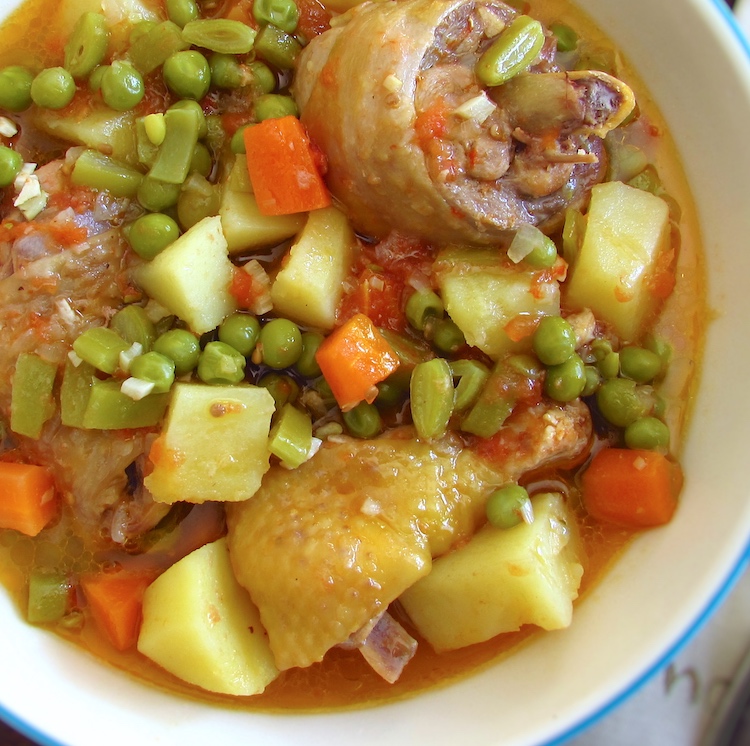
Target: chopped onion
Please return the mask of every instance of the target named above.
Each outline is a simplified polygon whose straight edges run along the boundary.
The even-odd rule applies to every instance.
[[[14,137],[18,133],[18,129],[15,123],[10,119],[6,117],[0,117],[0,135],[9,138]]]
[[[154,383],[133,377],[131,377],[123,381],[120,388],[121,392],[135,401],[138,401],[149,395],[152,391],[154,387]]]
[[[515,236],[507,252],[508,258],[513,262],[517,264],[527,257],[532,251],[544,241],[545,236],[539,229],[530,224],[523,224],[517,231]]]
[[[471,98],[459,105],[453,112],[456,116],[466,120],[474,120],[480,124],[484,122],[493,112],[497,108],[496,104],[487,97],[486,92],[482,91],[480,95]]]
[[[131,362],[137,357],[143,354],[143,347],[140,342],[135,342],[126,350],[120,352],[119,359],[120,368],[126,373],[129,371]]]
[[[256,293],[252,306],[249,310],[257,315],[261,315],[272,310],[273,306],[270,290],[270,277],[258,260],[253,259],[246,263],[242,268],[253,280],[253,287]]]
[[[383,80],[383,85],[385,89],[392,93],[396,93],[401,90],[403,86],[403,82],[399,78],[392,74],[390,74]]]

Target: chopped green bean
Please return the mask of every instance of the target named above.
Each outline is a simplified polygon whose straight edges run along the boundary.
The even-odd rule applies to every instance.
[[[64,573],[47,570],[35,569],[31,574],[29,580],[27,611],[27,620],[33,624],[42,624],[55,622],[64,616],[68,608],[71,589],[71,582]]]
[[[269,450],[280,459],[282,465],[288,468],[296,468],[306,461],[310,457],[312,449],[312,424],[310,416],[290,404],[285,404],[282,408],[278,417],[269,434]]]
[[[258,24],[262,26],[272,24],[277,27],[288,33],[294,32],[297,26],[299,19],[299,10],[294,0],[256,0],[253,4],[253,15]]]
[[[115,330],[103,327],[92,327],[83,332],[73,343],[73,349],[78,357],[101,371],[110,375],[114,374],[120,368],[120,353],[125,351],[131,346]]]
[[[177,205],[177,214],[180,225],[187,230],[204,218],[219,213],[221,198],[220,188],[216,185],[212,184],[197,172],[193,172],[189,175],[182,188]]]
[[[517,371],[510,363],[508,359],[501,359],[496,363],[475,403],[464,417],[461,423],[461,430],[486,438],[491,437],[500,429],[514,408],[518,397],[515,391],[514,385],[525,376]]]
[[[197,101],[190,99],[183,99],[176,102],[169,107],[168,111],[179,110],[186,110],[191,112],[196,118],[198,122],[198,139],[201,140],[207,137],[209,133],[208,126],[208,119],[204,113],[200,105]]]
[[[298,372],[302,375],[308,378],[314,378],[322,374],[315,356],[318,349],[323,340],[323,336],[316,332],[307,331],[302,334],[302,351],[300,356],[295,365]]]
[[[64,66],[75,79],[86,78],[104,59],[106,55],[109,41],[109,31],[105,17],[101,13],[91,12],[85,12],[79,18],[74,27],[71,35],[64,48]]]
[[[467,359],[450,362],[451,375],[459,380],[455,388],[455,396],[454,409],[458,412],[464,411],[475,404],[490,374],[489,369],[479,361]]]
[[[441,299],[437,294],[430,290],[418,290],[411,294],[407,300],[405,308],[405,312],[407,320],[412,327],[419,331],[424,331],[426,321],[430,318],[442,318],[445,311],[444,305]]]
[[[259,380],[258,385],[268,390],[274,399],[276,411],[280,411],[285,404],[295,402],[299,394],[299,385],[290,376],[276,373],[267,373]],[[328,395],[332,398],[332,393]]]
[[[70,427],[83,428],[84,419],[95,377],[95,371],[94,367],[85,362],[80,362],[77,366],[67,359],[65,366],[60,391],[60,414],[62,424]]]
[[[246,361],[243,355],[226,343],[219,341],[214,341],[207,344],[200,356],[197,368],[198,377],[205,383],[219,385],[236,384],[244,379]]]
[[[166,136],[159,149],[156,160],[149,173],[150,178],[170,184],[182,184],[188,175],[194,151],[198,138],[200,123],[193,110],[171,107],[165,114]]]
[[[87,149],[76,159],[71,176],[71,180],[74,184],[88,187],[96,190],[105,191],[116,197],[135,197],[141,184],[143,177],[141,173],[119,162],[92,149]]]
[[[535,61],[545,42],[544,31],[540,22],[525,15],[520,15],[509,24],[482,55],[476,65],[475,73],[480,82],[486,86],[498,86],[526,69]]]
[[[578,34],[569,26],[559,22],[555,22],[550,25],[550,29],[555,36],[557,41],[557,50],[561,52],[570,52],[575,50],[578,44]]]
[[[225,19],[198,19],[186,24],[183,29],[183,37],[188,43],[211,51],[229,54],[246,54],[252,50],[256,34],[254,29],[240,21]]]
[[[169,57],[178,52],[187,49],[191,43],[184,39],[180,27],[172,21],[166,20],[150,28],[132,43],[128,53],[130,59],[138,70],[144,75],[148,75],[166,62]]]
[[[128,344],[139,343],[144,353],[150,351],[156,339],[155,325],[141,306],[131,304],[119,310],[112,318],[110,322],[110,328],[117,332]]]
[[[22,353],[17,360],[12,380],[10,428],[13,432],[38,440],[45,422],[54,414],[55,406],[52,394],[58,366],[33,353]]]
[[[444,358],[435,358],[415,366],[411,379],[410,391],[412,416],[418,436],[427,439],[440,438],[446,431],[454,408],[454,391],[451,368]]]
[[[467,343],[462,330],[448,317],[437,319],[431,324],[430,329],[433,344],[442,352],[447,353],[455,353]]]
[[[90,388],[89,397],[83,419],[83,427],[88,429],[107,430],[130,429],[155,426],[162,420],[169,401],[169,394],[153,394],[136,401],[122,392],[118,380],[94,380]]]

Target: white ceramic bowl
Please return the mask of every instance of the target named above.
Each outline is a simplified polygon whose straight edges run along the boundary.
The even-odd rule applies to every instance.
[[[457,683],[430,691],[408,700],[364,710],[315,715],[270,715],[213,707],[166,694],[134,680],[44,632],[22,623],[6,595],[0,593],[0,716],[41,743],[76,746],[173,744],[202,746],[217,739],[224,746],[252,743],[273,746],[282,744],[382,746],[398,744],[535,746],[562,742],[617,705],[676,651],[716,607],[746,563],[750,530],[750,488],[745,470],[750,433],[750,397],[746,394],[750,349],[746,343],[750,308],[750,205],[747,184],[750,177],[750,148],[746,147],[750,107],[750,66],[748,49],[722,0],[581,0],[580,4],[606,30],[634,64],[663,110],[682,156],[698,209],[708,269],[708,302],[715,316],[709,325],[701,383],[683,458],[687,479],[680,509],[671,525],[637,539],[605,579],[579,606],[570,630],[541,636],[505,661]],[[0,14],[5,15],[15,0],[0,0]]]

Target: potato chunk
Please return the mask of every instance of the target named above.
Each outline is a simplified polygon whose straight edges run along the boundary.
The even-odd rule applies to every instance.
[[[510,529],[501,529],[486,525],[466,545],[434,561],[431,573],[418,581],[400,597],[401,603],[420,632],[437,651],[452,650],[489,639],[501,633],[517,630],[524,624],[535,624],[547,630],[563,628],[571,624],[572,602],[576,597],[582,574],[581,547],[575,528],[575,521],[558,493],[537,495],[532,501],[535,517],[532,524],[523,523]]]
[[[178,501],[201,503],[208,500],[221,501],[240,501],[248,499],[256,492],[269,465],[268,437],[275,401],[266,389],[253,386],[213,386],[180,382],[174,387],[164,430],[152,446],[149,456],[154,469],[143,481],[157,502],[172,503]]]
[[[232,571],[226,540],[222,538],[191,553],[168,569],[147,588],[143,602],[143,620],[137,644],[138,650],[175,676],[209,691],[242,696],[259,694],[279,674],[257,611],[246,591],[237,583]]]
[[[354,234],[345,216],[333,206],[310,212],[306,225],[289,251],[286,263],[276,277],[271,289],[271,297],[276,311],[300,323],[323,329],[331,329],[335,322],[335,313],[343,292],[343,283],[353,261],[355,241]]]
[[[495,360],[506,353],[525,351],[530,345],[530,336],[518,342],[511,339],[505,329],[508,323],[521,316],[536,318],[543,315],[560,315],[560,298],[559,283],[538,270],[517,268],[502,263],[496,251],[469,250],[463,249],[448,249],[440,254],[436,266],[440,289],[447,312],[463,333],[468,343],[480,349]]]
[[[659,262],[669,248],[669,212],[667,204],[661,199],[648,192],[617,182],[610,182],[593,187],[583,244],[572,266],[572,273],[567,286],[567,302],[573,308],[590,308],[597,317],[609,323],[624,340],[636,341],[661,300],[654,291],[654,281],[658,272],[664,271]]]
[[[220,217],[206,217],[192,227],[152,260],[139,267],[136,273],[136,281],[147,294],[186,323],[196,334],[202,334],[215,328],[238,307],[229,290],[234,268],[227,255],[227,243],[222,230]]]

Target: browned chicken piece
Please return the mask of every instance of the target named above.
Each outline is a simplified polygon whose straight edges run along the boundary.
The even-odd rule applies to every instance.
[[[554,63],[555,38],[547,31],[544,47],[528,71],[500,87],[484,89],[473,72],[479,56],[517,15],[516,9],[496,0],[404,0],[400,2],[365,2],[336,20],[333,29],[312,40],[300,56],[295,92],[303,120],[312,138],[328,157],[327,185],[346,208],[353,225],[362,233],[382,237],[394,228],[432,241],[491,245],[509,241],[520,224],[531,223],[549,232],[558,226],[567,207],[585,205],[593,185],[605,177],[607,160],[601,137],[624,120],[635,105],[631,90],[621,81],[599,72],[561,72]],[[471,113],[477,101],[482,105],[482,114]]]
[[[591,432],[588,410],[581,402],[567,405],[541,405],[513,416],[503,431],[507,455],[502,464],[483,461],[454,435],[434,442],[415,440],[410,429],[402,439],[393,435],[370,441],[347,439],[326,443],[313,458],[294,471],[275,466],[267,473],[260,491],[248,501],[227,506],[229,547],[235,574],[257,605],[279,668],[304,667],[321,660],[329,648],[342,643],[384,612],[405,589],[430,571],[432,558],[446,552],[458,542],[468,539],[484,520],[484,504],[490,490],[554,460],[570,458],[585,448]]]

